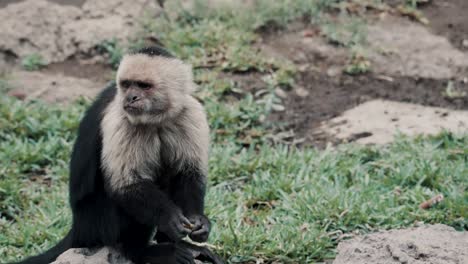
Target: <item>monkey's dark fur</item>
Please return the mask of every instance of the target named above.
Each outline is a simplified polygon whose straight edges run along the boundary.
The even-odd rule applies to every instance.
[[[181,103],[179,111],[162,121],[131,121],[131,114],[116,114],[114,108],[121,110],[121,101],[130,104],[130,109],[140,109],[141,102],[134,102],[138,95],[144,97],[148,89],[135,88],[134,92],[130,91],[134,83],[141,86],[140,80],[130,80],[125,76],[133,76],[123,70],[117,78],[117,82],[110,85],[101,93],[86,113],[80,124],[78,135],[72,153],[70,165],[70,203],[73,215],[72,228],[63,240],[54,247],[40,255],[25,260],[20,264],[44,264],[52,262],[62,253],[70,248],[94,248],[108,246],[117,248],[127,257],[135,263],[193,263],[194,259],[192,253],[196,253],[202,259],[217,263],[223,262],[209,250],[180,240],[188,234],[194,241],[203,242],[208,238],[210,223],[204,215],[204,205],[206,170],[206,165],[195,157],[205,155],[197,152],[196,146],[202,145],[204,141],[198,138],[190,138],[192,132],[177,124],[191,121],[190,127],[197,127],[205,122],[204,112],[199,104],[185,92],[183,96],[188,103]],[[121,170],[115,170],[115,164],[110,164],[108,160],[112,155],[124,155],[130,151],[141,151],[130,140],[148,135],[151,140],[140,147],[149,148],[139,156],[148,159],[145,155],[152,151],[153,139],[156,143],[154,152],[160,156],[157,161],[145,161],[145,170],[133,167],[137,162],[123,156],[116,164]],[[164,67],[169,67],[178,61],[169,53],[163,49],[155,47],[143,49],[128,55],[130,66],[133,57],[158,65],[156,60],[162,60]],[[124,148],[126,142],[106,143],[105,137],[109,126],[104,119],[111,119],[110,114],[122,117],[122,121],[116,125],[117,129],[125,129],[131,150]],[[120,87],[120,81],[127,81],[130,89]],[[106,150],[104,144],[115,144],[111,150]],[[115,172],[129,172],[129,175],[120,175]],[[162,89],[164,93],[173,93],[166,88]],[[157,244],[150,243],[153,238],[157,239]],[[175,105],[172,96],[169,106]],[[204,137],[208,129],[201,129]],[[151,76],[149,85],[155,85]],[[165,82],[158,79],[162,88]],[[184,155],[185,147],[190,154]]]

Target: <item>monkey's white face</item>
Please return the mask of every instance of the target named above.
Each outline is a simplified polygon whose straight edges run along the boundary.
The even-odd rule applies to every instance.
[[[155,123],[159,122],[167,116],[180,111],[183,107],[184,96],[191,93],[195,87],[192,78],[191,67],[176,59],[172,59],[156,56],[152,57],[142,54],[126,55],[120,64],[117,75],[118,98],[121,102],[122,107],[127,116],[132,123]]]
[[[163,88],[150,81],[132,80],[126,79],[120,81],[119,86],[123,109],[127,113],[132,116],[147,115],[155,115],[163,113],[165,110],[169,110],[170,105],[168,96],[163,92]]]

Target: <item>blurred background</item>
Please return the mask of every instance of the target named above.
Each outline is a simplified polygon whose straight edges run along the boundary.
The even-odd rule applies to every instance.
[[[121,0],[0,0],[0,153],[0,262],[12,260],[47,248],[64,235],[71,221],[67,201],[67,163],[79,120],[90,101],[114,76],[121,56],[130,50],[147,45],[161,45],[193,66],[198,90],[195,96],[205,105],[211,126],[213,143],[210,164],[210,186],[207,209],[215,224],[210,242],[230,263],[332,262],[336,256],[338,243],[349,236],[377,230],[412,226],[416,223],[443,223],[460,230],[467,230],[468,88],[468,1],[463,0]],[[421,203],[442,193],[446,200],[433,208],[419,209]]]

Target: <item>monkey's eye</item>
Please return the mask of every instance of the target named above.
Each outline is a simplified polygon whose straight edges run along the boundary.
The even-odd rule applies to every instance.
[[[140,89],[147,90],[151,88],[152,86],[152,84],[147,82],[138,82],[140,81],[136,82],[136,84]]]
[[[131,82],[127,80],[124,80],[123,82],[122,80],[120,84],[122,88],[129,88],[131,84]]]

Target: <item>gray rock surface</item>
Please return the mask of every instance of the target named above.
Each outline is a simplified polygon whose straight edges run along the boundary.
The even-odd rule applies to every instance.
[[[366,102],[344,112],[339,116],[323,122],[320,128],[323,131],[341,140],[354,141],[360,144],[386,144],[394,141],[396,133],[401,133],[409,136],[428,135],[435,135],[445,130],[456,134],[468,132],[468,111],[447,109],[438,107],[431,107],[408,103],[397,102],[379,99]],[[362,136],[356,138],[356,135],[366,135]]]
[[[464,264],[468,263],[468,232],[458,232],[448,226],[439,224],[407,229],[393,230],[361,236],[342,242],[338,246],[338,255],[333,264],[421,264]]]
[[[132,264],[134,263],[122,256],[119,252],[112,248],[106,247],[97,249],[80,248],[76,248],[70,249],[59,256],[56,261],[55,261],[50,264]],[[200,260],[195,260],[195,264],[204,264]]]
[[[21,58],[34,53],[40,54],[47,63],[62,61],[74,55],[88,52],[104,41],[116,39],[126,41],[137,33],[139,21],[146,15],[155,16],[159,14],[161,10],[156,1],[144,0],[127,1],[123,0],[87,0],[82,6],[64,5],[44,0],[28,0],[10,4],[0,10],[0,16],[3,20],[0,24],[0,53],[6,53]]]
[[[77,248],[71,249],[60,255],[58,259],[50,264],[132,264],[132,262],[126,259],[118,252],[114,249],[106,247],[104,248],[97,249]]]

